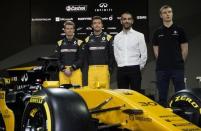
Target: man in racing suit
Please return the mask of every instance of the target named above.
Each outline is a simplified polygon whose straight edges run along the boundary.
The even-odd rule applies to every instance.
[[[60,39],[57,43],[57,46],[55,52],[57,56],[59,59],[59,70],[60,68],[59,77],[60,85],[67,84],[79,85],[82,86],[82,74],[80,68],[82,65],[84,57],[84,48],[83,41],[78,39],[74,37],[75,28],[75,24],[71,21],[66,21],[64,24],[64,31],[66,36],[61,40]]]
[[[88,63],[88,86],[91,88],[109,88],[110,82],[110,73],[112,70],[113,65],[114,61],[113,46],[113,41],[112,36],[102,32],[103,23],[102,22],[102,18],[99,16],[94,16],[92,20],[92,27],[94,32],[89,36],[85,39],[86,45],[86,51]]]

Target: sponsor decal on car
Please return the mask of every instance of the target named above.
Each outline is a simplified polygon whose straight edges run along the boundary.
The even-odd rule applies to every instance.
[[[192,105],[192,107],[196,108],[194,109],[199,109],[201,113],[201,108],[200,107],[197,103],[196,101],[189,97],[185,96],[176,96],[174,100],[171,100],[169,106],[171,107],[173,102],[176,102],[183,101],[187,102]]]
[[[8,112],[8,109],[5,109],[5,110],[2,116],[3,116],[4,119],[9,118],[10,118],[10,116]]]
[[[23,82],[27,82],[29,78],[27,73],[26,72],[23,76],[22,74],[21,81]]]
[[[156,106],[158,104],[155,102],[137,102],[142,106]]]
[[[36,108],[32,109],[30,112],[30,116],[32,117],[36,116],[35,115],[38,111],[38,109]]]
[[[152,119],[148,117],[141,116],[129,115],[129,119],[132,121],[136,121],[135,120],[143,122],[152,122]]]
[[[32,103],[42,104],[45,97],[46,96],[32,96],[29,102]]]

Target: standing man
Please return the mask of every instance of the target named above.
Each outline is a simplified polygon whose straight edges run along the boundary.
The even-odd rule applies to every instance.
[[[59,77],[60,85],[65,84],[69,84],[78,85],[82,86],[82,74],[80,68],[82,65],[84,57],[84,48],[83,41],[78,39],[74,37],[75,27],[75,26],[74,22],[70,21],[66,21],[64,24],[64,27],[65,37],[57,42],[57,46],[55,52],[57,56],[59,59],[59,70],[60,68]]]
[[[159,103],[164,106],[166,106],[168,93],[169,85],[170,80],[172,80],[176,92],[185,88],[184,79],[184,61],[186,60],[188,52],[188,44],[186,36],[184,30],[180,27],[173,23],[173,13],[172,9],[169,5],[165,5],[160,8],[160,16],[162,20],[163,24],[163,25],[156,30],[153,36],[152,42],[153,44],[153,49],[156,59],[156,71],[157,85],[159,92]]]
[[[135,90],[139,92],[141,91],[141,71],[144,67],[146,63],[147,57],[147,49],[145,41],[144,36],[142,33],[135,31],[137,30],[132,29],[132,26],[134,22],[132,14],[128,12],[126,12],[121,15],[121,23],[123,27],[123,30],[115,36],[114,41],[114,53],[118,68],[117,71],[117,80],[118,88],[129,89]]]
[[[113,44],[112,36],[107,34],[102,31],[103,25],[102,18],[99,16],[94,16],[92,19],[92,23],[93,33],[85,39],[86,44],[86,48],[88,63],[89,67],[88,72],[88,86],[91,88],[109,88],[110,84],[110,72],[112,71],[114,60],[113,49],[112,42]]]

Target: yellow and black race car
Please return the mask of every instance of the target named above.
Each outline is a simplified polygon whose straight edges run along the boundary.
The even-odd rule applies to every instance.
[[[151,130],[158,131],[201,131],[201,89],[183,90],[178,92],[170,99],[169,104],[170,108],[164,108],[154,101],[139,93],[131,90],[121,89],[108,90],[104,89],[90,89],[87,87],[82,87],[76,88],[71,85],[60,85],[58,81],[51,81],[51,71],[47,68],[50,62],[57,59],[47,58],[42,58],[46,63],[42,66],[37,66],[9,69],[7,71],[8,75],[0,79],[0,131],[16,131],[20,130],[25,131],[99,131],[147,131]]]

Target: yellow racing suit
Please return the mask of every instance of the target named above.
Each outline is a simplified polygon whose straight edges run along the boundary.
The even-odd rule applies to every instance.
[[[86,52],[88,64],[88,86],[91,88],[109,88],[110,86],[110,72],[112,69],[114,61],[113,46],[113,41],[112,36],[102,32],[100,35],[96,35],[92,34],[85,39],[86,45]]]

